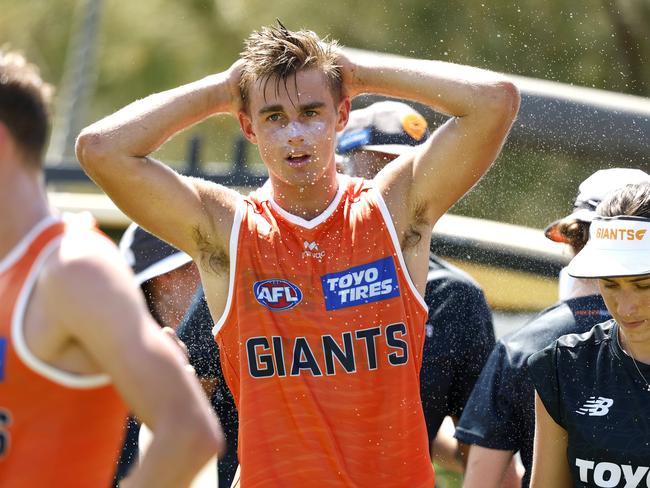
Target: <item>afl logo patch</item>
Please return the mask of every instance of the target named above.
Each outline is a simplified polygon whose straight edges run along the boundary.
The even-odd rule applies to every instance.
[[[302,300],[303,294],[299,287],[286,280],[278,279],[270,279],[256,282],[253,287],[253,291],[256,299],[260,304],[274,311],[278,311],[290,309],[296,306]]]

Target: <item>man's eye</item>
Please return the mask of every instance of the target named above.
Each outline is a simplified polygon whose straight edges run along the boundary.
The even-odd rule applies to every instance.
[[[282,114],[276,113],[269,115],[266,120],[274,122],[280,120]]]
[[[314,110],[308,110],[304,112],[307,117],[314,117],[318,115],[318,112]]]

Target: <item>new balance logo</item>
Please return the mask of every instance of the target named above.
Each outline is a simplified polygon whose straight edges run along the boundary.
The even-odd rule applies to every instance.
[[[609,408],[613,405],[614,401],[610,399],[602,397],[596,397],[598,398],[592,396],[585,402],[584,406],[579,408],[576,412],[581,415],[596,416],[605,416],[609,412]]]
[[[312,242],[304,241],[303,246],[304,250],[302,256],[307,257],[316,258],[314,259],[320,260],[326,255],[325,251],[320,251],[319,248],[318,243],[314,241]]]

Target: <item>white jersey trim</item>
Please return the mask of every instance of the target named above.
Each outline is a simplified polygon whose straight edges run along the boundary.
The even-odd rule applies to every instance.
[[[411,279],[409,271],[405,263],[396,230],[393,223],[390,213],[380,192],[374,188],[371,188],[369,193],[373,194],[375,197],[379,206],[382,216],[388,230],[403,273],[408,284],[412,292],[426,312],[428,312],[429,307]]]
[[[52,241],[42,250],[32,266],[25,282],[19,294],[13,310],[11,327],[12,339],[17,355],[24,364],[34,372],[57,384],[70,388],[87,389],[101,387],[111,383],[109,376],[104,374],[84,375],[75,374],[57,368],[36,357],[29,349],[25,340],[23,322],[29,298],[45,260],[60,246],[63,235]]]
[[[7,270],[21,258],[35,239],[45,228],[62,220],[60,217],[53,215],[49,215],[38,222],[9,252],[0,262],[0,274]]]
[[[230,261],[229,280],[227,300],[222,315],[215,324],[212,330],[213,336],[216,336],[224,324],[230,312],[232,305],[236,272],[238,244],[241,225],[246,210],[247,204],[244,199],[240,199],[235,212],[233,224],[231,232],[229,245]]]
[[[269,196],[269,200],[273,209],[277,212],[286,220],[305,229],[313,229],[322,223],[334,213],[343,195],[346,183],[340,175],[337,178],[338,187],[337,192],[332,201],[324,211],[316,217],[310,220],[307,220],[292,214],[283,209],[277,204],[272,195]]]

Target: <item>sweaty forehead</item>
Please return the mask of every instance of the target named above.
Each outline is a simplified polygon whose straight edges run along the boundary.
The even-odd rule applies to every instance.
[[[301,70],[285,78],[275,75],[265,78],[261,78],[252,85],[249,95],[251,111],[255,113],[265,106],[280,106],[286,109],[300,105],[323,104],[333,104],[334,100],[325,74],[320,71],[312,69]]]

